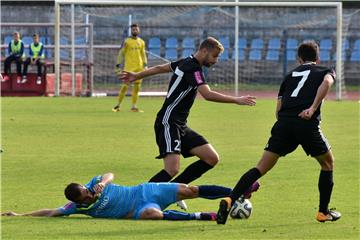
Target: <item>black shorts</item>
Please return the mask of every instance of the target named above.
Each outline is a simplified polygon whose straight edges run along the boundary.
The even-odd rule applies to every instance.
[[[157,120],[154,126],[157,144],[159,148],[159,156],[155,157],[158,159],[164,158],[167,154],[172,153],[181,153],[185,159],[194,155],[190,153],[190,150],[196,147],[208,144],[207,140],[202,136],[185,125],[171,124],[164,124],[159,120]]]
[[[304,120],[278,120],[274,125],[271,131],[271,135],[265,148],[265,150],[284,156],[289,153],[293,152],[297,147],[299,145],[301,145],[307,155],[311,155],[313,157],[321,155],[327,152],[331,148],[327,140],[321,131],[320,126],[318,122],[311,122]]]

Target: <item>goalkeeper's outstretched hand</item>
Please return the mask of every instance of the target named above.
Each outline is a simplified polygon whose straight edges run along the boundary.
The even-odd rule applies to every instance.
[[[120,64],[117,64],[115,67],[114,72],[118,75],[120,75],[122,71],[121,66],[120,68]]]
[[[129,83],[136,80],[137,79],[136,77],[136,73],[124,71],[123,70],[119,76],[121,80],[125,83]]]

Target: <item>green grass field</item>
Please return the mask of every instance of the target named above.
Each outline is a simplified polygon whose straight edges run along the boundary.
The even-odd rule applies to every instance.
[[[163,100],[159,98],[141,98],[140,104],[146,113],[133,113],[129,111],[130,99],[126,99],[122,112],[114,113],[110,111],[115,102],[115,98],[2,98],[2,158],[1,211],[25,212],[41,208],[58,208],[67,202],[63,194],[64,187],[70,182],[86,183],[92,176],[110,171],[115,174],[115,183],[129,185],[145,182],[156,172],[162,168],[162,161],[153,159],[158,154],[153,131],[153,122]],[[314,220],[318,204],[317,184],[320,167],[316,161],[306,156],[300,147],[293,153],[281,159],[272,171],[261,179],[261,188],[251,199],[254,210],[249,220],[229,220],[225,226],[219,226],[212,222],[191,221],[187,222],[144,221],[94,219],[82,216],[57,218],[15,217],[2,217],[2,239],[157,239],[222,239],[359,239],[359,103],[328,101],[323,108],[323,129],[332,146],[336,158],[334,178],[335,184],[330,206],[338,209],[344,216],[336,223],[319,223]],[[274,118],[275,100],[258,100],[257,107],[244,107],[228,104],[219,104],[196,100],[189,119],[189,126],[205,136],[217,150],[222,161],[212,170],[199,179],[193,184],[217,184],[233,187],[242,173],[256,164],[267,141]],[[191,211],[217,211],[218,201],[197,199],[186,201]],[[195,159],[182,160],[182,169],[186,166]]]

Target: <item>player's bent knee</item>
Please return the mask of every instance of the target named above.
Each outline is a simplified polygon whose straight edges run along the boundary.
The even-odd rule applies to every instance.
[[[196,186],[189,186],[189,191],[190,189],[189,193],[191,198],[195,198],[198,197],[199,192],[199,188]]]
[[[198,187],[196,186],[189,186],[185,184],[179,184],[178,198],[179,200],[195,198],[198,197]]]
[[[330,171],[333,170],[334,162],[334,158],[331,152],[330,151],[322,155],[318,156],[315,157],[321,166],[321,169],[326,171]]]
[[[179,173],[179,169],[175,167],[169,167],[165,169],[168,174],[173,177],[177,175]]]
[[[214,166],[220,161],[219,156],[217,153],[212,153],[207,159],[207,161],[206,161],[209,165]]]
[[[146,219],[151,220],[159,220],[163,219],[163,213],[159,209],[153,208],[147,208],[141,213],[140,218],[146,220]]]

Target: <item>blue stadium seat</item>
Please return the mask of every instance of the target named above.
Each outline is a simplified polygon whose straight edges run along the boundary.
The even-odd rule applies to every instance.
[[[60,58],[63,60],[69,60],[70,58],[70,54],[69,50],[61,49],[60,52]]]
[[[297,56],[296,50],[298,46],[298,41],[297,39],[289,38],[286,42],[286,57],[287,61],[295,61],[296,59],[296,54]]]
[[[261,50],[257,49],[252,49],[250,52],[249,56],[249,60],[260,60],[262,59],[261,54]]]
[[[26,48],[26,45],[30,45],[33,41],[33,38],[31,37],[23,37],[22,40]]]
[[[330,39],[322,39],[320,42],[320,50],[331,50],[332,48],[332,40]]]
[[[262,50],[264,43],[263,45],[263,40],[259,38],[255,38],[257,39],[253,39],[251,43],[251,49],[249,55],[249,60],[260,60],[262,59],[261,52],[261,48]]]
[[[255,39],[253,39],[251,43],[251,49],[263,49],[264,45],[263,40],[259,38]]]
[[[239,49],[246,49],[247,45],[246,47],[247,43],[247,40],[244,38],[239,38],[238,45]]]
[[[223,45],[224,49],[223,53],[220,55],[219,59],[222,60],[228,60],[229,58],[229,53],[230,41],[228,36],[223,36],[225,37],[220,37],[219,40],[222,45]]]
[[[69,40],[65,37],[61,37],[60,40],[60,45],[68,45],[69,44]]]
[[[230,46],[230,41],[228,36],[224,36],[226,37],[220,37],[219,40],[221,44],[222,44],[225,49],[228,49]]]
[[[298,40],[296,39],[291,38],[287,39],[286,45],[286,49],[296,49],[298,46]]]
[[[184,58],[189,56],[195,52],[195,42],[194,38],[190,37],[185,37],[182,42],[182,48],[183,48],[182,52],[181,57]]]
[[[182,53],[181,57],[184,58],[189,56],[195,52],[195,49],[193,48],[184,48],[182,52]]]
[[[178,42],[176,38],[174,37],[169,37],[171,38],[167,38],[165,43],[165,47],[168,48],[177,48],[178,46]]]
[[[328,61],[332,60],[330,58],[330,51],[328,50],[321,50],[321,47],[320,50],[320,61]]]
[[[165,52],[165,58],[171,60],[176,60],[178,58],[177,53],[177,49],[175,48],[168,48],[170,49],[166,49]]]
[[[350,61],[354,61],[359,62],[360,60],[360,49],[358,50],[353,50],[352,55],[351,53]]]
[[[347,55],[348,55],[347,53],[350,47],[349,41],[348,39],[344,39],[342,43],[343,44],[342,53],[342,60],[345,61],[348,59]],[[337,58],[336,57],[336,50],[333,55],[333,59],[335,62]]]
[[[161,47],[161,43],[160,38],[156,37],[153,37],[149,39],[148,46],[148,52],[149,50],[148,58],[151,59],[155,59],[159,58],[156,56],[160,56],[161,50],[160,52]]]
[[[149,48],[148,51],[149,52],[148,57],[150,59],[158,59],[158,56],[160,56],[160,48]]]
[[[237,50],[239,51],[239,57],[238,55],[239,59],[240,60],[245,60],[245,51],[246,50],[242,49]],[[235,57],[235,50],[234,48],[232,55],[232,58],[234,61]]]
[[[360,50],[360,39],[357,39],[354,44],[354,45],[353,49],[356,50]]]
[[[245,50],[247,46],[246,47],[247,43],[247,40],[244,38],[239,38],[238,44],[239,60],[245,60]],[[232,54],[232,59],[235,59],[235,49],[234,47]]]
[[[343,48],[344,50],[348,50],[350,48],[350,44],[348,39],[347,38],[343,40],[342,45],[343,43]]]
[[[228,60],[229,58],[229,52],[228,48],[224,48],[224,50],[222,54],[220,55],[219,59],[222,60]]]
[[[182,46],[183,48],[187,48],[194,49],[195,47],[195,42],[194,38],[190,37],[185,37],[182,42]]]
[[[8,45],[11,41],[13,38],[12,36],[6,36],[5,35],[4,44]]]
[[[49,43],[47,43],[47,38],[43,36],[40,37],[40,42],[44,44],[44,45]]]
[[[279,59],[279,50],[273,49],[269,49],[266,56],[266,60],[274,61],[278,61]]]
[[[287,60],[288,61],[295,61],[296,59],[296,54],[297,54],[295,50],[287,50],[286,54]]]
[[[77,48],[79,49],[75,49],[75,59],[78,60],[82,60],[86,59],[86,49],[84,48]],[[86,45],[86,38],[83,36],[79,37],[76,37],[75,40],[75,45]]]
[[[160,39],[156,37],[153,37],[149,39],[148,48],[159,48],[160,50],[161,46],[161,42]]]
[[[68,60],[70,57],[70,49],[66,48],[60,48],[60,58],[63,59]],[[65,37],[60,37],[60,45],[69,45],[69,42],[67,38]]]
[[[54,50],[52,49],[50,49],[46,48],[45,50],[45,54],[46,58],[49,58],[47,59],[53,58],[54,54],[53,55]]]
[[[75,40],[75,44],[78,45],[82,45],[86,44],[86,38],[84,37],[76,37]]]
[[[280,41],[280,39],[278,38],[273,38],[269,40],[268,49],[280,50],[278,49],[280,49],[280,44],[281,46]]]

